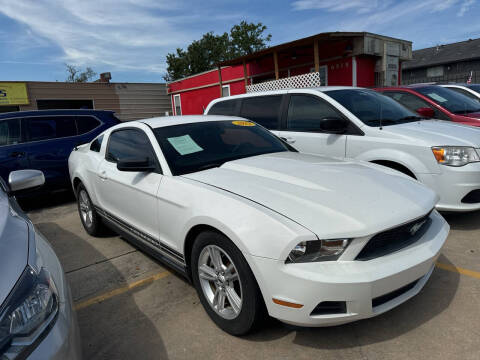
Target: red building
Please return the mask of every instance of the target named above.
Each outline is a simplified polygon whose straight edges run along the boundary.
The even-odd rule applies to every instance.
[[[168,83],[168,92],[171,97],[173,114],[178,115],[202,114],[210,101],[219,97],[247,93],[247,85],[271,81],[318,71],[321,85],[332,86],[336,85],[369,87],[378,86],[396,86],[400,84],[401,66],[402,62],[411,59],[412,49],[411,42],[404,40],[363,32],[332,32],[320,34],[271,47],[261,51],[218,64],[218,68]]]

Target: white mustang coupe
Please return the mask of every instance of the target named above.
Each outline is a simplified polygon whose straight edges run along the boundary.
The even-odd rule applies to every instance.
[[[86,231],[96,236],[105,224],[191,279],[208,314],[219,327],[233,335],[243,335],[259,323],[264,313],[288,323],[307,326],[335,325],[378,315],[404,302],[420,291],[433,271],[434,265],[448,234],[449,226],[434,208],[438,198],[435,193],[414,180],[397,172],[372,164],[301,154],[256,123],[239,118],[220,116],[186,116],[156,118],[119,124],[109,129],[91,142],[75,149],[69,157],[70,176],[77,196],[80,217]]]

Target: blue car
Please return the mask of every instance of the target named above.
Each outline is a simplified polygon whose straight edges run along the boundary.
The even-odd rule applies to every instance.
[[[106,129],[120,122],[112,111],[94,110],[46,110],[42,111],[31,111],[15,112],[0,114],[0,175],[7,183],[9,173],[16,170],[25,169],[34,169],[41,170],[45,176],[45,185],[41,190],[48,192],[59,189],[69,189],[70,185],[67,160],[72,150],[76,145],[89,142]]]

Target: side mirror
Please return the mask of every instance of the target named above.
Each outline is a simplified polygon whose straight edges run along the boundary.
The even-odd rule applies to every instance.
[[[124,158],[118,159],[117,164],[117,168],[119,171],[142,172],[149,172],[154,170],[155,166],[153,165],[148,157],[143,158]]]
[[[429,118],[433,118],[435,115],[435,113],[433,109],[429,107],[423,107],[416,109],[416,112],[423,117]]]
[[[45,178],[43,172],[38,170],[32,170],[18,170],[10,172],[8,180],[10,191],[13,193],[23,190],[31,189],[42,186],[45,182]]]
[[[340,134],[345,133],[348,124],[346,120],[342,118],[332,117],[325,117],[327,118],[322,118],[320,121],[320,129],[323,131],[336,134]]]

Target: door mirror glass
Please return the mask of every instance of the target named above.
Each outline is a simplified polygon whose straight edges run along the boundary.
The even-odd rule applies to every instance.
[[[327,132],[332,133],[341,134],[345,132],[347,127],[347,122],[345,119],[337,117],[325,117],[320,120],[320,126],[321,130]]]
[[[143,158],[122,158],[118,159],[117,164],[117,168],[119,171],[142,172],[147,172],[154,171],[155,167],[147,156]]]
[[[421,107],[417,109],[416,108],[416,112],[420,115],[427,118],[433,118],[435,115],[435,113],[433,109],[429,107]]]
[[[38,170],[18,170],[10,172],[8,180],[11,192],[17,192],[23,190],[31,189],[42,186],[45,182],[45,178],[43,172]]]

